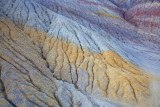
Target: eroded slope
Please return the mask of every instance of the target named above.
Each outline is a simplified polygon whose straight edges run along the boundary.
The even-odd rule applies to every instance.
[[[135,105],[148,106],[153,105],[158,103],[154,101],[152,90],[150,89],[152,78],[147,75],[138,68],[132,64],[122,59],[119,55],[112,51],[105,51],[100,53],[96,53],[87,49],[82,48],[81,45],[77,45],[69,41],[65,41],[58,37],[52,37],[45,33],[34,28],[26,27],[23,31],[17,28],[13,24],[9,24],[6,20],[1,19],[1,47],[1,77],[2,85],[4,88],[3,95],[6,100],[3,104],[7,102],[14,106],[66,106],[77,105],[84,106],[88,105],[93,106],[97,105],[102,106],[102,104],[109,105],[114,105],[107,102],[109,100],[126,105],[134,106]],[[94,98],[102,98],[107,100],[102,100],[103,103],[98,104],[98,102]],[[89,95],[95,96],[92,99]]]

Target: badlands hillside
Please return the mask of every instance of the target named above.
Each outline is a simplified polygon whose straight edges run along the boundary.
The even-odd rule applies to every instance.
[[[160,107],[160,0],[0,0],[0,107]]]

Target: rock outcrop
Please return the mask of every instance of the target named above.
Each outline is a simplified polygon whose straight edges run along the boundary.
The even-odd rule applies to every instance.
[[[0,3],[0,54],[0,106],[5,107],[88,107],[117,107],[121,106],[138,107],[160,107],[160,75],[159,71],[160,67],[160,38],[158,35],[159,30],[158,27],[148,29],[154,29],[155,33],[146,31],[145,24],[140,24],[135,26],[126,21],[131,21],[133,16],[136,17],[132,11],[131,3],[135,3],[135,7],[140,4],[139,1],[128,0],[124,1],[111,0],[107,1],[103,0],[45,0],[2,0]],[[126,20],[124,15],[125,11],[128,19]],[[125,9],[130,8],[127,13]]]

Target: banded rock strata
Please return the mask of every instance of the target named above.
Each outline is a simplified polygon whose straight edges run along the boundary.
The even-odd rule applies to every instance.
[[[1,2],[0,39],[0,66],[1,70],[0,87],[0,106],[6,107],[28,107],[32,106],[39,107],[73,107],[71,106],[80,107],[103,107],[136,106],[141,107],[145,106],[152,107],[158,107],[160,98],[160,77],[159,71],[160,57],[159,48],[160,39],[157,34],[153,34],[142,29],[140,29],[128,23],[124,18],[122,14],[124,10],[120,8],[126,5],[119,4],[118,6],[116,0],[107,2],[100,0],[95,1],[83,0],[72,1],[62,0],[58,1],[46,0],[47,1],[39,0],[11,0],[7,1],[3,0]],[[99,9],[97,5],[104,7]],[[82,3],[78,7],[77,3]],[[76,11],[76,5],[78,9]]]
[[[160,34],[160,29],[159,31],[160,27],[160,2],[157,0],[153,0],[155,1],[149,1],[145,2],[143,1],[139,3],[131,8],[126,12],[126,17],[130,22],[143,29],[150,31],[154,33]]]

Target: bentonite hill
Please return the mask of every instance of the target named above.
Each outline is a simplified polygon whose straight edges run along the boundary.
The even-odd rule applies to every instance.
[[[0,0],[0,107],[160,107],[160,0]]]

